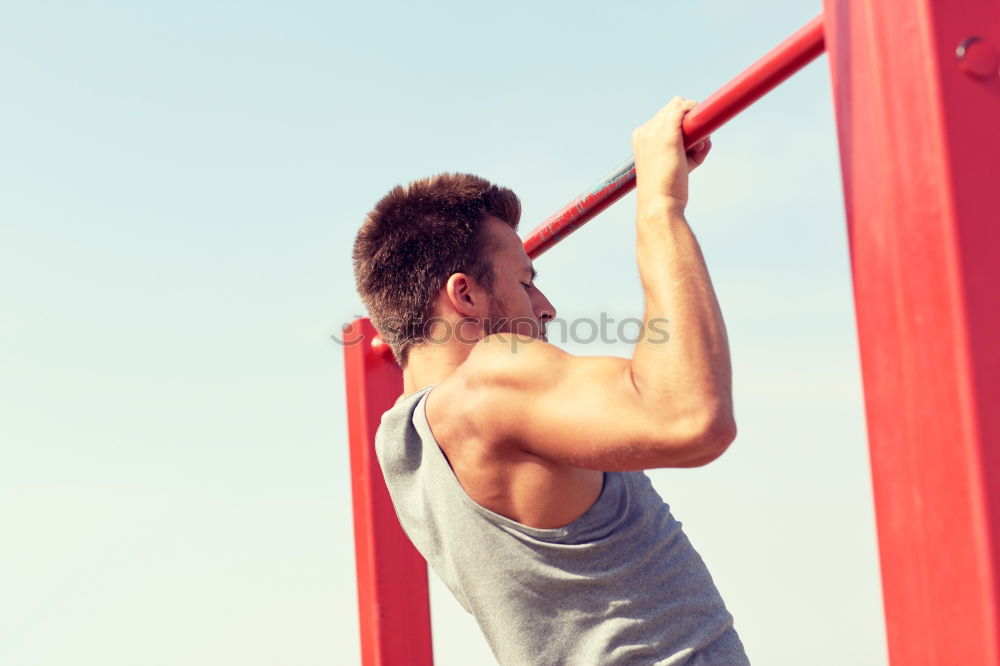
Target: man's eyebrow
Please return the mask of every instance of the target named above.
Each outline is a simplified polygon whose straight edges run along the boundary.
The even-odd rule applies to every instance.
[[[536,269],[535,269],[533,265],[528,265],[526,269],[526,270],[530,271],[531,279],[532,281],[536,279],[537,279],[538,273]]]

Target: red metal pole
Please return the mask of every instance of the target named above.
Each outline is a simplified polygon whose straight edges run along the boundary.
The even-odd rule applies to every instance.
[[[823,16],[819,15],[701,103],[686,116],[683,126],[686,142],[689,147],[706,137],[821,54],[824,50]],[[577,197],[533,230],[524,241],[525,250],[532,258],[537,257],[604,210],[635,187],[634,161],[630,158],[605,177],[591,190]]]
[[[995,0],[826,0],[827,36],[834,87],[854,282],[890,658],[898,666],[944,665],[997,666],[1000,662],[1000,300],[1000,125],[1000,4]]]
[[[402,375],[387,346],[379,343],[376,331],[368,319],[357,319],[344,330],[344,344],[357,578],[362,662],[363,666],[431,666],[433,660],[426,564],[400,527],[374,451],[374,436],[383,413],[391,407],[402,392]]]

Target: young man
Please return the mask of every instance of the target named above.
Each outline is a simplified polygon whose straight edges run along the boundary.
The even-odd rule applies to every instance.
[[[637,259],[645,296],[645,332],[630,359],[574,357],[545,342],[544,328],[556,310],[534,283],[534,270],[516,233],[521,207],[514,193],[471,175],[445,174],[393,189],[370,213],[356,240],[354,256],[358,288],[376,327],[385,335],[403,369],[404,395],[384,417],[376,438],[377,453],[402,526],[435,571],[478,622],[499,662],[505,665],[746,665],[748,661],[726,608],[704,564],[641,469],[701,466],[717,458],[735,438],[728,345],[723,321],[700,249],[685,219],[689,172],[705,159],[711,146],[708,140],[686,153],[680,127],[692,101],[676,98],[633,134],[637,174]]]

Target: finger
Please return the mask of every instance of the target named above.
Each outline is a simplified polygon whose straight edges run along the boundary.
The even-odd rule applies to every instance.
[[[674,113],[685,113],[694,108],[697,104],[697,101],[677,96],[673,98],[664,106],[662,110]]]
[[[662,112],[674,113],[681,109],[683,104],[683,98],[679,97],[674,97],[666,103],[661,109]]]
[[[684,100],[681,104],[678,109],[678,114],[680,118],[681,122],[683,122],[685,116],[692,112],[697,106],[697,102],[693,100]]]
[[[699,145],[704,144],[704,146],[697,150],[693,149],[687,152],[687,157],[690,169],[693,169],[701,165],[706,160],[711,148],[711,142],[707,139],[699,143]]]
[[[701,140],[690,148],[689,151],[694,152],[700,152],[709,149],[712,145],[710,135]]]
[[[707,140],[702,140],[690,148],[690,152],[696,152],[694,153],[700,152],[706,149],[707,145]]]

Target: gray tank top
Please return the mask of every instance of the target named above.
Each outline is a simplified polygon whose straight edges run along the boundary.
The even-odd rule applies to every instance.
[[[602,492],[589,510],[565,527],[549,529],[530,528],[480,506],[465,493],[431,432],[424,409],[429,387],[403,399],[383,415],[376,437],[376,450],[400,523],[412,542],[460,603],[476,619],[499,663],[505,666],[592,666],[629,665],[746,666],[749,662],[723,602],[703,562],[643,472],[605,473]]]

